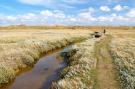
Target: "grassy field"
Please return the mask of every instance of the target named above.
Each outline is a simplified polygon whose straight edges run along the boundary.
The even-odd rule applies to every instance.
[[[14,79],[17,73],[25,68],[33,66],[38,59],[40,58],[41,54],[46,53],[49,51],[55,50],[56,49],[61,48],[67,45],[84,39],[88,37],[90,32],[92,31],[84,30],[86,31],[80,30],[42,30],[0,30],[0,85],[1,87],[4,83],[5,84]]]
[[[78,47],[71,50],[77,49],[76,53],[70,56],[69,61],[69,66],[63,70],[61,74],[62,78],[58,82],[54,82],[51,87],[53,89],[58,89],[56,88],[63,89],[110,89],[134,89],[135,87],[135,77],[134,73],[135,69],[134,63],[135,65],[135,53],[134,55],[135,47],[135,31],[133,30],[107,30],[107,35],[97,39],[94,38],[87,40],[84,42],[75,45]]]
[[[0,27],[0,30],[7,29],[9,30],[14,29],[18,30],[23,29],[29,30],[30,29],[34,29],[32,30],[38,29],[42,30],[49,29],[58,29],[56,30],[60,29],[64,29],[65,30],[70,29],[79,30],[77,29],[84,30],[82,29],[96,30],[101,30],[105,29],[112,30],[134,30],[135,28],[135,26],[66,26],[58,25],[54,26],[56,25],[52,26],[34,26],[20,25],[13,25],[9,26],[6,26]]]
[[[131,31],[121,32],[116,31],[118,32],[114,32],[113,35],[113,39],[110,45],[111,53],[114,60],[114,62],[117,66],[118,72],[119,70],[119,76],[122,88],[123,89],[134,89],[135,87],[135,51],[134,53],[135,49],[135,31]]]
[[[53,89],[95,89],[134,89],[135,87],[135,52],[134,54],[135,48],[135,32],[134,27],[96,27],[97,26],[89,27],[66,27],[68,28],[62,27],[53,27],[53,29],[47,27],[44,29],[45,27],[32,27],[26,29],[25,26],[20,27],[14,30],[15,27],[7,27],[5,30],[5,27],[1,27],[0,34],[0,86],[8,83],[16,77],[17,73],[21,71],[26,68],[31,67],[38,61],[42,54],[45,54],[56,49],[64,47],[68,45],[85,39],[85,41],[75,44],[72,49],[69,53],[71,53],[69,58],[65,60],[67,60],[68,66],[61,73],[61,79],[58,81],[53,83],[51,87]],[[106,34],[100,38],[91,38],[90,35],[94,31],[98,31],[102,32],[104,28],[106,28]]]

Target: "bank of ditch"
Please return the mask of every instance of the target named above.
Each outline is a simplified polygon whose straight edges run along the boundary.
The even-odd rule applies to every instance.
[[[65,60],[67,61],[68,65],[65,69],[61,71],[61,79],[59,81],[55,82],[53,82],[50,88],[51,89],[93,89],[94,85],[95,85],[95,81],[94,77],[96,72],[95,70],[97,62],[97,60],[94,55],[94,46],[96,42],[97,41],[101,39],[97,39],[93,38],[94,39],[89,39],[83,42],[75,44],[72,48],[72,49],[68,51],[66,55],[64,57]]]
[[[1,45],[1,49],[4,51],[0,51],[0,59],[1,57],[0,62],[0,87],[2,87],[6,85],[10,82],[13,81],[18,73],[23,70],[30,67],[34,67],[33,66],[38,60],[42,55],[48,53],[50,51],[55,50],[59,48],[61,48],[73,43],[84,40],[88,38],[88,36],[84,37],[80,36],[75,36],[77,37],[62,38],[64,39],[47,42],[42,40],[28,40],[16,43],[12,45],[12,48],[7,49],[9,50],[4,50],[4,47],[3,49]]]

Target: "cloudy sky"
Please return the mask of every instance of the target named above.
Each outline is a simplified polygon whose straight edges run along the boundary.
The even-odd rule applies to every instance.
[[[18,24],[37,25],[126,25],[135,26],[135,0],[0,0],[0,25],[13,25]]]

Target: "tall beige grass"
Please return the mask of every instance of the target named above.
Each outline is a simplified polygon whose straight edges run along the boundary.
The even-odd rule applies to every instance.
[[[110,45],[111,49],[112,56],[119,72],[120,80],[121,85],[122,89],[135,89],[135,51],[134,53],[135,49],[135,37],[128,35],[130,36],[126,35],[114,35],[114,38]]]
[[[67,67],[61,72],[61,76],[63,78],[58,81],[53,83],[51,87],[51,89],[93,89],[94,83],[94,81],[92,77],[93,69],[95,69],[97,61],[97,60],[94,56],[94,45],[96,41],[97,40],[91,39],[88,40],[84,42],[80,43],[79,43],[74,46],[73,47],[69,53],[70,53],[70,57],[69,59],[65,59],[67,60],[69,64],[68,63],[68,67]],[[76,50],[78,51],[74,52],[72,51]]]
[[[1,86],[6,83],[7,83],[11,80],[13,80],[18,72],[23,69],[29,67],[33,66],[38,59],[40,58],[41,54],[46,53],[49,51],[66,46],[67,45],[77,41],[82,40],[88,37],[90,32],[86,30],[85,32],[81,30],[76,31],[72,30],[65,30],[67,31],[59,30],[28,30],[30,31],[24,30],[1,30],[0,33],[0,86]]]

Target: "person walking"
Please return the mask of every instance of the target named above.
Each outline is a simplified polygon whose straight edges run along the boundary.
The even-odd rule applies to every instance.
[[[105,35],[106,31],[105,28],[103,32]]]

